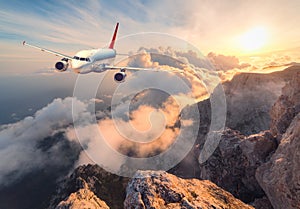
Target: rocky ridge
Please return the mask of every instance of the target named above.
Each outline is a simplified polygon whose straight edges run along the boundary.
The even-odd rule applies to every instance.
[[[296,209],[300,208],[300,150],[300,76],[300,72],[299,74],[290,81],[283,89],[283,94],[274,105],[271,112],[272,118],[271,131],[277,138],[280,143],[276,151],[272,156],[270,160],[258,167],[256,173],[256,177],[259,183],[266,193],[274,208],[277,209],[283,208]]]
[[[264,164],[259,167],[256,172],[256,177],[259,183],[266,193],[274,208],[277,209],[285,208],[294,209],[300,209],[300,160],[300,112],[293,120],[288,129],[283,136],[280,144],[278,148],[270,160]]]
[[[86,182],[83,182],[83,188],[75,192],[70,194],[67,199],[60,202],[56,207],[56,209],[67,209],[65,208],[72,209],[79,209],[77,208],[84,209],[109,209],[109,208],[106,203],[98,198],[89,188]]]
[[[227,108],[227,116],[226,127],[239,131],[245,135],[255,134],[269,129],[271,120],[270,111],[273,105],[282,93],[282,88],[300,72],[300,66],[291,66],[284,70],[268,74],[252,73],[242,73],[234,76],[232,80],[224,83],[223,85],[226,96]]]
[[[138,171],[128,185],[126,198],[124,204],[124,209],[131,209],[158,208],[156,209],[168,208],[172,209],[177,208],[181,208],[198,209],[196,208],[208,209],[212,208],[219,209],[223,208],[224,209],[228,208],[235,209],[251,209],[252,207],[233,197],[230,193],[225,191],[218,187],[210,181],[203,181],[195,179],[189,179],[185,180],[163,171]]]
[[[204,163],[200,165],[200,179],[206,179],[212,181],[222,188],[231,193],[236,197],[247,203],[253,202],[257,198],[261,198],[266,195],[258,183],[255,177],[256,169],[262,164],[267,161],[271,153],[273,153],[277,147],[276,139],[267,131],[257,134],[249,136],[243,136],[240,132],[229,129],[226,129],[223,133],[219,145],[210,158]]]
[[[287,129],[295,116],[300,112],[300,72],[298,72],[298,73],[287,85],[286,84],[282,90],[282,94],[273,106],[270,113],[272,118],[271,123],[270,129],[273,135],[277,136],[278,140],[280,141],[282,134],[284,134]]]
[[[56,208],[69,208],[69,206],[74,206],[80,204],[84,204],[92,200],[93,205],[102,205],[105,209],[106,205],[101,203],[104,201],[107,205],[107,207],[114,209],[118,209],[123,207],[123,202],[125,198],[125,190],[128,182],[128,178],[121,177],[110,173],[106,171],[98,165],[89,165],[91,164],[79,166],[69,177],[67,177],[61,182],[56,195],[52,199],[50,204],[49,209]],[[62,207],[68,205],[68,207]]]

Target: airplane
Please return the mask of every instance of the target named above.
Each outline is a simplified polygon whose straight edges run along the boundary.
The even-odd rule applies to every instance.
[[[31,44],[29,44],[25,41],[23,41],[23,45],[38,49],[44,52],[50,53],[63,58],[55,64],[55,69],[60,72],[66,71],[70,65],[73,71],[80,74],[84,74],[92,72],[96,72],[100,73],[109,70],[121,70],[115,74],[113,79],[117,82],[121,82],[125,81],[126,74],[125,71],[128,70],[138,71],[139,70],[148,70],[142,68],[124,67],[112,66],[105,64],[96,65],[97,62],[102,61],[109,59],[115,58],[117,54],[114,48],[115,43],[119,25],[119,23],[117,23],[110,43],[108,48],[103,48],[86,50],[82,50],[76,53],[75,56],[70,56],[57,52],[44,48]]]

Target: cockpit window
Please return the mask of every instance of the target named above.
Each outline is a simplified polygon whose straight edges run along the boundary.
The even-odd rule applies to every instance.
[[[85,58],[76,56],[72,57],[77,60],[83,61],[90,62],[90,58]]]

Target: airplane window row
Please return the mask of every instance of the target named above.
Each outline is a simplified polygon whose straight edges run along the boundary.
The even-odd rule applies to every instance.
[[[72,57],[77,60],[90,62],[90,59],[88,58],[81,58],[77,56]]]

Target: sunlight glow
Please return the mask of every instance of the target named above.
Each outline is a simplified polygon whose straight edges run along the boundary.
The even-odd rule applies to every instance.
[[[246,51],[255,51],[260,49],[264,46],[266,45],[267,39],[267,32],[265,28],[263,27],[257,27],[248,31],[242,35],[241,35],[239,39],[239,43],[242,49]]]

